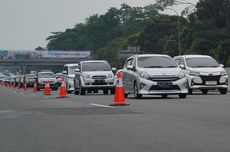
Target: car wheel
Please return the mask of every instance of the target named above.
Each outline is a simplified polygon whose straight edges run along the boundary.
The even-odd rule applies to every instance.
[[[190,88],[188,88],[188,94],[192,94],[193,92],[194,91]]]
[[[161,98],[165,98],[164,99],[168,97],[168,96],[169,95],[165,94],[160,95],[163,97]]]
[[[103,94],[108,94],[108,89],[104,89],[103,92]]]
[[[111,89],[110,92],[111,94],[115,94],[115,89]]]
[[[125,98],[128,98],[128,93],[124,93]]]
[[[182,98],[186,98],[186,94],[179,94],[179,98],[184,99]]]
[[[81,87],[81,83],[79,83],[79,94],[81,95],[85,95],[85,89]]]
[[[219,89],[219,92],[222,94],[226,94],[227,93],[227,89]]]
[[[205,89],[200,90],[202,91],[202,94],[207,94],[209,92],[207,91],[209,90]]]
[[[79,95],[79,91],[74,87],[74,93],[75,95]]]
[[[134,93],[134,97],[137,99],[141,99],[142,98],[142,94],[137,93],[139,92],[139,89],[137,83],[135,81],[134,86],[134,91],[133,89]]]

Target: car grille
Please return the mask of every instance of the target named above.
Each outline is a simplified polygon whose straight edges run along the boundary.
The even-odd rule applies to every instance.
[[[92,76],[92,79],[106,79],[106,76],[104,75],[99,75],[95,76]]]
[[[218,85],[219,84],[221,83],[219,81],[221,76],[220,75],[216,76],[201,76],[200,74],[200,78],[202,79],[202,84],[205,85],[205,82],[208,81],[216,81]]]
[[[167,81],[176,81],[180,79],[179,77],[150,77],[149,80],[158,82]]]
[[[167,86],[152,86],[150,89],[150,91],[155,90],[180,90],[180,88],[176,85],[171,85]]]

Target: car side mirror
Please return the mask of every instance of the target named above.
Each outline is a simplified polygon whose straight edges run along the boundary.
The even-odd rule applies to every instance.
[[[64,71],[61,73],[66,74],[67,74],[67,71]]]
[[[118,70],[116,69],[118,68],[113,67],[112,70],[113,72]]]
[[[74,73],[80,72],[80,69],[78,68],[74,70],[76,72]]]
[[[220,64],[220,67],[224,68],[224,65],[222,64]]]
[[[135,71],[135,67],[131,65],[128,65],[127,68],[128,70]]]
[[[181,69],[185,69],[185,66],[182,64],[181,64],[179,66]]]

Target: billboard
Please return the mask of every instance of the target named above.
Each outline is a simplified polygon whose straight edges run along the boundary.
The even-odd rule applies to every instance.
[[[47,53],[47,57],[50,58],[89,58],[90,56],[90,51],[48,51]]]
[[[26,59],[43,58],[77,58],[75,59],[84,58],[90,58],[91,54],[91,51],[46,51],[22,50],[0,50],[0,59]]]
[[[0,50],[0,59],[3,59],[8,58],[9,54],[8,50]]]

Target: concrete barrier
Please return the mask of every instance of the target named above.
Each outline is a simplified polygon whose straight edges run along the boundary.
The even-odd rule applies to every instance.
[[[230,77],[230,68],[225,68],[226,72],[227,71],[229,79]],[[229,80],[228,91],[230,91],[230,78]]]

